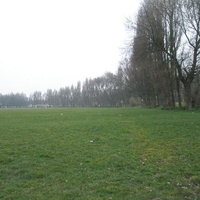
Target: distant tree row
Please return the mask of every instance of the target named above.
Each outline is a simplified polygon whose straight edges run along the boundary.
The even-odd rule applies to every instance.
[[[118,106],[127,102],[127,98],[125,98],[123,87],[123,83],[119,85],[119,77],[111,73],[106,73],[104,76],[92,79],[86,79],[82,86],[80,82],[78,82],[76,86],[74,86],[62,88],[61,87],[59,91],[55,91],[49,90],[45,93],[45,99],[48,104],[56,106],[57,105],[64,106],[72,106],[70,107],[79,106],[87,107],[90,106]]]
[[[119,68],[118,73],[114,74],[109,72],[102,76],[92,79],[86,79],[82,85],[79,81],[76,86],[72,85],[71,87],[66,87],[58,89],[60,90],[55,90],[49,89],[44,93],[37,91],[33,93],[28,97],[24,94],[18,94],[20,93],[14,94],[13,93],[6,95],[0,95],[0,105],[3,107],[25,107],[23,106],[40,107],[50,106],[59,107],[95,107],[99,106],[103,107],[120,106],[127,105],[129,102],[129,97],[125,87],[124,79],[121,68]]]
[[[4,95],[0,94],[0,107],[23,107],[28,106],[28,99],[26,95],[22,93],[21,94],[19,93],[15,93],[17,94],[10,93],[12,94],[8,94]]]

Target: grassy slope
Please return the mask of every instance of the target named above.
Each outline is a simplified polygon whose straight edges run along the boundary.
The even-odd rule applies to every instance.
[[[84,109],[70,109],[0,110],[0,199],[139,199],[200,199],[200,112],[164,111],[156,109],[120,108],[100,109],[102,108]]]

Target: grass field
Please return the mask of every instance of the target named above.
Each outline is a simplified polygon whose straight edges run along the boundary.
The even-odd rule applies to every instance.
[[[50,199],[54,200],[67,199],[91,199],[148,200],[165,200],[173,199],[178,200],[189,199],[193,200],[200,199],[200,111],[166,111],[158,109],[128,108],[69,108],[67,109],[10,109],[0,110],[0,199]]]

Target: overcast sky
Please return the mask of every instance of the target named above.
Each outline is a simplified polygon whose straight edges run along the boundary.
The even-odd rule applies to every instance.
[[[125,40],[129,39],[124,25],[127,17],[133,18],[137,15],[137,11],[140,4],[141,0],[0,0],[0,94],[6,94],[12,92],[23,92],[28,95],[36,90],[44,92],[48,89],[57,89],[75,84],[79,81],[83,82],[87,78],[94,78],[100,76],[109,71],[115,73],[117,70]]]

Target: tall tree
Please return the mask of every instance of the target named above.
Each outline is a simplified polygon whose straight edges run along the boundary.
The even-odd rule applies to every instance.
[[[200,2],[196,0],[145,0],[138,14],[138,20],[136,26],[136,33],[134,39],[131,62],[130,76],[134,76],[132,78],[135,91],[149,104],[153,101],[159,104],[162,100],[162,104],[166,104],[168,106],[175,106],[175,98],[179,100],[179,105],[181,105],[181,82],[184,89],[184,96],[187,106],[189,106],[194,95],[192,93],[193,81],[195,80],[199,64],[200,38],[199,34],[200,26]]]
[[[177,67],[179,76],[180,79],[183,84],[185,91],[185,99],[188,107],[191,103],[192,103],[191,107],[195,105],[196,93],[193,93],[192,90],[193,84],[195,79],[199,78],[198,74],[200,63],[200,1],[196,0],[183,0],[182,3],[182,7],[180,4],[179,9],[179,11],[181,18],[180,26],[184,34],[183,41],[184,48],[183,48],[181,56],[181,62],[177,63]]]

